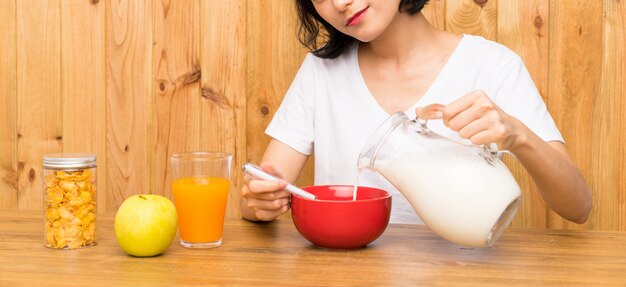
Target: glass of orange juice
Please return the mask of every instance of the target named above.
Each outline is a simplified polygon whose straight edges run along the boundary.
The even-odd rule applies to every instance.
[[[232,154],[217,152],[185,152],[171,155],[172,189],[174,201],[177,211],[181,245],[188,248],[212,248],[222,245],[222,238],[225,212],[230,186]]]

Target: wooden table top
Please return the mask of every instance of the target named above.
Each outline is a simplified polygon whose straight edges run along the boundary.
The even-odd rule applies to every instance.
[[[495,246],[485,249],[467,248],[447,243],[423,226],[391,224],[378,240],[363,249],[347,251],[322,249],[312,245],[300,236],[290,220],[257,224],[238,219],[226,220],[222,247],[211,249],[184,249],[176,240],[164,255],[150,258],[137,258],[126,255],[117,244],[113,232],[113,215],[100,215],[98,219],[98,246],[76,250],[54,250],[43,247],[42,216],[40,212],[0,210],[0,286],[73,286],[131,286],[224,285],[297,286],[540,286],[626,286],[626,233],[553,230],[529,230],[509,229]]]

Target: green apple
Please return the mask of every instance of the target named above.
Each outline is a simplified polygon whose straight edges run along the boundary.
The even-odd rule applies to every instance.
[[[175,236],[177,229],[177,215],[175,206],[170,200],[162,196],[149,194],[131,196],[125,200],[117,211],[114,222],[114,230],[116,238],[119,244],[125,252],[133,256],[144,257],[155,256],[164,252],[171,244]]]

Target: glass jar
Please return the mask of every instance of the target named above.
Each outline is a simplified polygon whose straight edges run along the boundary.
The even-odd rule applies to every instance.
[[[96,156],[91,154],[73,153],[46,154],[43,158],[44,215],[44,245],[49,248],[64,249],[73,249],[96,245],[96,218],[97,212],[96,189]]]
[[[446,240],[462,245],[477,247],[488,247],[495,243],[510,223],[520,205],[521,191],[515,179],[500,159],[494,144],[479,146],[464,143],[444,137],[428,128],[427,124],[428,120],[441,119],[443,106],[435,104],[420,109],[415,120],[411,120],[402,112],[393,115],[379,127],[366,144],[359,157],[358,165],[359,169],[371,169],[381,174],[404,195],[427,226]]]

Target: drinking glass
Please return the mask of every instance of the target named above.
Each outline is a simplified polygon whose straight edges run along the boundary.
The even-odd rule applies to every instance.
[[[230,187],[232,154],[222,152],[186,152],[173,154],[171,158],[172,190],[174,201],[177,211],[181,246],[189,248],[211,248],[221,246],[225,211]]]

